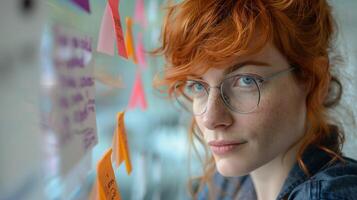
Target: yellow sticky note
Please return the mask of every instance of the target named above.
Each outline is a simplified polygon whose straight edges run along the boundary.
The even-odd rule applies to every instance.
[[[126,34],[125,41],[127,52],[128,57],[130,57],[132,58],[134,63],[137,64],[137,60],[134,47],[134,43],[132,31],[132,21],[130,17],[127,17],[126,20],[126,26],[127,26],[126,30]]]
[[[130,157],[130,153],[127,140],[127,135],[125,130],[124,119],[124,112],[119,112],[117,116],[118,122],[118,127],[119,145],[120,150],[118,151],[123,155],[125,162],[127,173],[130,174],[132,170],[132,166]]]
[[[102,159],[99,162],[97,166],[98,186],[99,199],[101,200],[105,200],[109,199],[114,200],[121,200],[120,195],[118,187],[116,183],[114,172],[112,166],[111,159],[112,149],[110,148],[104,155]]]

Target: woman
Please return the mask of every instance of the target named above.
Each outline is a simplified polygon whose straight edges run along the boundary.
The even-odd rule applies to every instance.
[[[199,179],[199,187],[194,193],[194,198],[203,199],[340,199],[357,199],[357,162],[342,155],[341,149],[345,138],[342,129],[329,115],[329,109],[337,104],[341,96],[342,88],[339,80],[331,75],[333,67],[329,56],[333,50],[332,45],[335,28],[330,5],[324,0],[185,0],[180,3],[169,7],[162,34],[162,46],[155,52],[164,54],[167,67],[161,84],[166,86],[171,97],[176,98],[179,104],[193,114],[192,134],[210,150],[204,166],[204,174]]]

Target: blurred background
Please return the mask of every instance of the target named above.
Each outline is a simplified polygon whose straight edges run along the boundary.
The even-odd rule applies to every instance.
[[[126,16],[133,18],[132,35],[138,59],[137,65],[130,59],[125,59],[119,55],[116,45],[113,56],[97,51],[107,1],[89,0],[8,0],[0,2],[0,200],[37,199],[87,199],[91,193],[96,174],[97,163],[111,146],[116,124],[116,116],[118,112],[125,111],[125,125],[133,168],[132,174],[128,175],[124,165],[114,169],[122,199],[189,199],[186,183],[189,177],[200,175],[200,164],[193,156],[190,163],[187,133],[189,122],[189,116],[178,109],[152,86],[154,76],[162,72],[164,63],[162,57],[153,57],[138,50],[150,51],[159,46],[160,30],[164,14],[165,0],[119,0],[119,10],[124,36],[127,32]],[[340,75],[345,88],[342,104],[333,113],[342,117],[348,141],[343,149],[346,155],[357,158],[356,146],[357,141],[353,116],[348,113],[357,112],[355,104],[357,91],[356,83],[357,65],[357,41],[354,37],[357,33],[357,15],[353,9],[357,8],[357,0],[330,0],[340,29],[336,45],[337,52],[345,59],[335,72]],[[59,131],[58,127],[67,127],[68,123],[74,123],[70,128],[85,128],[93,131],[81,137],[72,133]],[[77,94],[87,100],[84,104],[80,99],[77,107],[66,110],[66,102],[62,98]],[[80,82],[87,86],[77,91],[70,87],[71,83],[67,77],[80,77]],[[94,105],[95,99],[95,112],[76,112]],[[73,48],[66,44],[74,38],[78,39]],[[68,113],[74,113],[74,120],[65,118]],[[70,55],[80,55],[83,60],[78,60]],[[69,67],[82,68],[80,72]],[[62,66],[67,66],[66,70],[62,70]],[[62,85],[63,79],[66,84]]]

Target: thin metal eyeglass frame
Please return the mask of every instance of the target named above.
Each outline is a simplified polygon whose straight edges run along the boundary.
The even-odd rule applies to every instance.
[[[260,77],[248,74],[234,74],[227,77],[222,80],[219,85],[215,86],[210,86],[206,83],[205,82],[206,86],[204,88],[207,95],[208,97],[211,88],[216,88],[220,90],[220,97],[223,101],[225,105],[229,110],[242,114],[248,114],[252,112],[256,109],[258,108],[260,102],[261,96],[261,85],[265,82],[284,74],[294,70],[297,68],[295,67],[290,67],[290,68],[279,71],[272,74],[266,77]],[[228,79],[235,77],[239,77],[240,76],[250,76],[256,78],[254,79],[253,79],[258,88],[258,100],[257,104],[252,110],[245,112],[240,111],[234,108],[229,104],[224,96],[223,89],[223,83]],[[207,109],[207,104],[201,114],[196,114],[192,111],[188,110],[178,99],[177,95],[175,95],[176,102],[177,101],[180,105],[180,106],[189,112],[196,116],[199,116],[205,113]],[[174,91],[176,91],[176,89],[180,82],[177,82],[174,87]]]

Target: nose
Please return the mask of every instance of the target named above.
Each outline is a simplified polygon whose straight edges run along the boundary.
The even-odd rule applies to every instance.
[[[213,130],[221,129],[225,129],[231,125],[233,121],[232,115],[225,105],[220,95],[219,89],[217,88],[218,89],[214,91],[212,87],[207,101],[206,109],[205,113],[201,116],[202,118],[203,125],[208,129]]]

